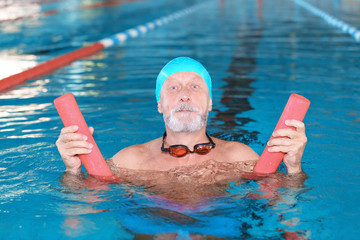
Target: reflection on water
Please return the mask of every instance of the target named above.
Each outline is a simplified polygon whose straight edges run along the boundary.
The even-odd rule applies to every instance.
[[[35,97],[42,93],[44,93],[48,91],[47,87],[45,86],[49,83],[49,79],[40,79],[42,80],[37,80],[33,82],[27,83],[27,87],[25,88],[21,88],[9,89],[2,94],[0,95],[0,99],[27,99]]]
[[[1,7],[0,12],[1,10],[0,19],[0,23],[6,21],[21,19],[22,18],[36,15],[40,13],[41,9],[41,7],[37,4],[26,4],[25,3],[26,7],[22,4],[13,3],[10,5],[6,5],[8,6]]]
[[[265,226],[270,216],[280,224],[278,229],[269,229],[268,236],[289,235],[304,236],[309,233],[305,231],[289,231],[287,227],[296,227],[298,218],[294,217],[288,218],[285,210],[290,206],[296,209],[297,203],[296,195],[307,190],[304,188],[305,174],[292,176],[287,176],[281,173],[265,178],[242,172],[237,169],[245,167],[238,164],[211,163],[200,166],[192,166],[182,167],[163,172],[157,171],[141,171],[122,169],[117,169],[116,172],[127,181],[120,184],[107,184],[91,177],[77,176],[65,174],[62,181],[68,189],[71,199],[79,203],[66,204],[61,206],[61,211],[71,211],[63,226],[70,232],[77,230],[88,231],[82,227],[88,223],[93,224],[89,218],[81,218],[82,214],[110,212],[113,217],[119,216],[121,223],[138,237],[166,237],[170,239],[187,236],[197,240],[197,237],[235,237],[258,236],[254,228]],[[219,179],[212,182],[201,181],[209,178],[216,179],[223,171],[229,173],[227,179],[223,176]],[[75,195],[70,192],[78,192],[82,195]],[[200,171],[204,172],[203,176],[196,173]]]
[[[249,86],[257,79],[251,76],[256,67],[256,59],[255,59],[258,43],[261,38],[261,29],[257,25],[257,20],[255,17],[255,11],[262,11],[253,6],[252,4],[248,4],[247,15],[243,17],[245,21],[238,26],[238,31],[236,34],[237,46],[232,57],[232,60],[227,71],[232,74],[228,77],[222,79],[226,84],[222,87],[223,91],[220,108],[214,108],[214,112],[216,112],[215,121],[218,122],[223,123],[223,126],[217,125],[221,131],[214,134],[214,136],[229,140],[236,140],[248,144],[251,142],[257,141],[257,136],[258,132],[254,131],[250,132],[242,128],[244,126],[253,120],[247,117],[239,117],[242,113],[253,109],[248,100],[254,90],[255,89]],[[231,137],[225,132],[232,128]],[[248,36],[251,35],[251,41],[246,41],[246,36]]]
[[[25,70],[33,67],[36,66],[38,57],[34,55],[23,55],[19,56],[7,54],[0,54],[0,64],[1,68],[0,75],[0,80],[9,76],[16,74]]]
[[[4,118],[5,117],[10,117],[15,116],[19,118],[17,119],[24,119],[20,116],[32,116],[36,114],[38,110],[43,110],[52,105],[49,103],[45,103],[43,104],[39,104],[19,105],[6,105],[0,106],[0,117]],[[11,124],[13,123],[9,123],[7,124]],[[14,120],[16,119],[11,119]]]
[[[43,104],[16,105],[6,105],[0,106],[0,134],[1,132],[0,139],[23,139],[32,138],[37,139],[45,136],[47,131],[44,131],[43,124],[51,121],[51,118],[46,116],[42,116],[52,104],[48,103]]]

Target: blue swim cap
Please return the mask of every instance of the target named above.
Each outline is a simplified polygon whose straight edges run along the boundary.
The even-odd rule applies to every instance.
[[[175,73],[187,71],[191,71],[199,74],[204,80],[209,90],[210,99],[212,99],[212,83],[211,78],[209,74],[203,65],[197,61],[191,58],[187,57],[179,57],[172,60],[163,67],[158,76],[156,82],[156,96],[157,102],[159,101],[160,97],[160,92],[163,84],[167,78],[171,75]]]

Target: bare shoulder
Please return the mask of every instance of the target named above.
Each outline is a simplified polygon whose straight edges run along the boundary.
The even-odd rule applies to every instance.
[[[157,139],[156,139],[149,142],[143,144],[133,145],[125,148],[121,150],[112,157],[112,159],[116,167],[126,168],[133,169],[140,169],[142,164],[143,164],[144,160],[151,158],[152,148],[152,146],[159,140]]]
[[[259,159],[259,155],[251,148],[245,144],[239,142],[231,141],[227,141],[215,138],[214,139],[217,146],[215,146],[219,149],[219,153],[223,156],[224,156],[227,162],[252,161],[256,161]]]

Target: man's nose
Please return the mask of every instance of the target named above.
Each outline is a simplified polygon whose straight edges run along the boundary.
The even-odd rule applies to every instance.
[[[190,96],[190,92],[189,89],[185,88],[183,88],[181,92],[180,101],[185,102],[189,102],[191,98]]]

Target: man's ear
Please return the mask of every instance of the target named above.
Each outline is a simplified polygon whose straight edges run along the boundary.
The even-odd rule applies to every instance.
[[[160,101],[160,99],[157,104],[158,110],[158,111],[161,115],[163,112],[162,111],[162,107]]]
[[[209,112],[212,111],[212,100],[210,99],[208,110]]]

